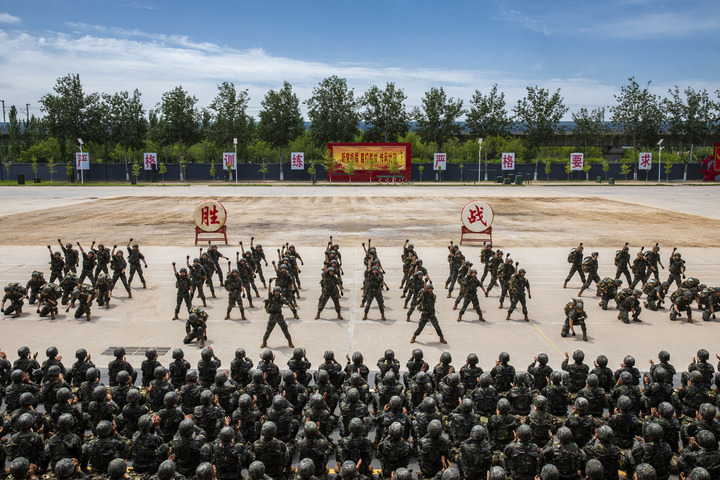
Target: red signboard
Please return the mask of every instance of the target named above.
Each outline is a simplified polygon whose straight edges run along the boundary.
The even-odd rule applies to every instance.
[[[390,178],[394,180],[411,181],[411,143],[327,143],[330,156],[333,160],[332,166],[328,169],[328,179],[332,181],[360,181],[381,180]]]

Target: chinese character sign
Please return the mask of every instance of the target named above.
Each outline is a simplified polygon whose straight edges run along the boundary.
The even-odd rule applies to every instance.
[[[291,170],[304,170],[304,152],[291,152]]]
[[[643,152],[639,154],[638,169],[641,170],[649,170],[651,169],[652,161],[652,153],[644,152]]]
[[[502,170],[514,170],[515,168],[515,153],[503,153],[502,156]]]
[[[195,210],[194,217],[196,226],[202,230],[208,232],[212,232],[216,231],[225,225],[226,217],[226,210],[220,203],[213,200],[205,200],[198,205]]]
[[[479,233],[485,231],[492,225],[494,218],[494,213],[492,207],[483,201],[474,201],[467,204],[463,209],[461,213],[462,225],[472,232]]]
[[[76,166],[77,170],[89,170],[89,153],[83,153],[79,152],[77,153],[76,154]]]
[[[145,153],[143,158],[144,164],[144,170],[152,170],[155,165],[156,167],[157,158],[157,154],[155,153]]]
[[[434,153],[434,158],[433,169],[437,171],[437,170],[441,170],[445,171],[446,169],[447,157],[445,153],[436,153],[435,155]]]
[[[223,153],[223,166],[224,170],[235,170],[237,169],[235,153],[233,152],[225,152],[227,153]]]
[[[572,153],[571,156],[570,160],[571,166],[571,170],[576,171],[580,171],[583,169],[584,163],[584,154],[582,153]]]

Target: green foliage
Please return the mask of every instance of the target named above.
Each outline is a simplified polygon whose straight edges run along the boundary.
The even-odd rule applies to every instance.
[[[501,136],[506,135],[512,122],[509,117],[506,108],[506,104],[503,92],[498,93],[497,84],[495,84],[487,95],[483,95],[477,90],[470,101],[471,107],[467,115],[466,121],[472,137],[479,138],[485,138],[493,136]]]
[[[584,107],[578,112],[572,114],[572,118],[576,125],[573,130],[573,134],[580,140],[580,143],[583,147],[586,158],[589,153],[589,146],[596,143],[609,132],[604,122],[605,110],[604,108],[595,109],[590,112]]]
[[[53,177],[55,173],[55,168],[56,164],[55,157],[51,157],[48,161],[47,165],[50,176],[50,183],[52,184],[53,181]]]
[[[462,107],[464,101],[448,98],[443,88],[431,87],[430,91],[426,92],[422,100],[422,110],[415,106],[412,115],[417,123],[417,132],[424,142],[434,142],[438,150],[442,149],[446,141],[460,134],[461,127],[457,120],[465,113]]]
[[[389,142],[394,141],[399,137],[406,135],[409,129],[409,121],[410,117],[405,107],[404,103],[407,98],[402,89],[396,89],[395,83],[388,82],[384,91],[374,85],[358,100],[365,109],[361,116],[365,123],[366,130],[363,136],[363,142]]]
[[[8,154],[8,160],[12,162],[16,161],[22,149],[23,144],[22,139],[22,135],[20,123],[17,116],[17,109],[15,105],[12,105],[9,110],[9,116],[8,131],[9,135]]]
[[[141,93],[136,89],[131,97],[127,91],[120,92],[113,95],[103,94],[104,106],[106,113],[105,121],[110,134],[109,138],[112,143],[116,143],[122,146],[126,155],[128,149],[141,147],[144,138],[147,132],[147,123],[145,119],[145,112],[142,106],[141,99]],[[128,158],[125,156],[123,161],[127,162]]]
[[[631,169],[631,165],[627,163],[622,163],[624,164],[621,164],[620,174],[624,175],[625,180],[627,180],[627,175],[630,171]]]
[[[422,182],[422,177],[424,169],[424,165],[420,165],[419,167],[418,165],[419,177],[420,175],[419,181]]]
[[[354,97],[354,91],[348,88],[346,80],[333,75],[322,80],[318,86],[314,88],[311,98],[305,102],[308,108],[308,115],[311,121],[310,132],[315,144],[320,146],[328,142],[352,142],[357,133],[359,120],[358,108],[359,102]]]
[[[351,183],[351,178],[354,173],[356,169],[356,165],[354,160],[346,163],[343,167],[343,171],[348,177],[349,183]]]
[[[209,107],[210,117],[209,138],[226,150],[234,148],[234,137],[238,140],[238,150],[241,155],[251,140],[254,123],[253,119],[247,113],[249,98],[248,89],[237,91],[234,84],[230,82],[223,82],[218,88],[218,94]]]
[[[608,179],[609,163],[607,160],[608,159],[603,158],[600,163],[601,163],[602,169],[604,173],[605,171],[606,180]]]
[[[569,162],[568,160],[565,166],[565,172],[568,176],[568,181],[572,170],[572,168],[570,160]]]
[[[167,171],[167,166],[165,162],[159,162],[159,166],[158,171],[160,174],[164,182],[164,176]]]
[[[134,160],[132,164],[132,174],[136,177],[134,178],[138,179],[140,175],[141,169],[142,168],[138,160]]]
[[[316,179],[316,172],[317,174],[316,164],[315,162],[311,162],[311,166],[307,170],[310,175],[313,182],[314,183]]]
[[[215,160],[216,159],[212,158],[210,160],[210,169],[209,171],[211,176],[215,181],[216,169],[216,165]]]
[[[259,138],[278,148],[284,148],[293,140],[303,134],[304,130],[303,120],[299,108],[299,100],[292,90],[290,83],[284,81],[283,88],[277,91],[269,90],[262,102],[262,108],[259,115],[259,121],[257,131]]]
[[[263,181],[265,181],[265,177],[268,171],[268,168],[266,163],[264,161],[261,165],[261,167],[259,170],[260,174],[261,172],[263,176]]]
[[[49,139],[43,140],[31,146],[26,150],[20,153],[19,160],[27,163],[32,157],[36,157],[39,162],[47,162],[51,157],[60,158],[61,154],[60,144],[58,142],[54,137],[50,137]]]
[[[165,144],[177,142],[178,148],[178,157],[181,164],[184,161],[182,148],[184,143],[191,143],[196,139],[199,133],[198,114],[195,104],[197,103],[197,98],[188,94],[180,85],[174,89],[163,94],[159,110],[160,114],[158,126],[159,136]]]
[[[68,161],[66,165],[66,172],[68,179],[72,179],[73,178],[74,168],[74,162],[70,161]]]
[[[34,177],[37,177],[38,167],[37,163],[37,159],[34,155],[32,158],[31,156],[31,169],[32,169],[34,173]]]
[[[9,180],[10,178],[10,168],[12,164],[12,162],[8,161],[4,163],[4,164],[6,171],[6,176]]]

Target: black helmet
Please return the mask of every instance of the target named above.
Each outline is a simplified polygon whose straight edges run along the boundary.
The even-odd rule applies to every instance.
[[[699,412],[702,418],[707,419],[714,419],[717,411],[715,406],[709,403],[705,403],[700,406]]]
[[[159,366],[154,369],[153,375],[155,379],[160,380],[164,378],[167,374],[168,373],[166,368],[162,366]]]
[[[294,372],[290,371],[287,371],[282,374],[283,381],[284,383],[289,385],[290,384],[296,383],[295,376]]]
[[[213,403],[214,399],[214,395],[212,391],[208,390],[204,390],[201,394],[200,397],[201,403],[204,405],[209,405]]]
[[[586,381],[588,386],[593,388],[598,387],[599,383],[599,378],[596,374],[592,373],[587,376],[587,377]]]
[[[175,360],[180,360],[184,358],[184,353],[182,349],[180,348],[175,348],[172,353],[172,358]]]
[[[666,402],[662,402],[658,405],[657,409],[658,413],[664,418],[670,418],[674,416],[675,412],[675,410],[671,403]]]
[[[206,361],[210,361],[213,357],[213,351],[209,348],[204,348],[201,352],[201,356],[202,360]]]
[[[704,349],[700,349],[697,353],[697,356],[699,360],[706,361],[708,360],[710,355],[708,351]]]
[[[534,405],[536,409],[540,410],[544,410],[547,408],[548,402],[547,398],[546,397],[542,395],[538,395],[535,399],[534,401]]]
[[[58,350],[55,346],[51,346],[46,349],[46,356],[49,358],[55,358],[58,354]]]
[[[198,373],[195,371],[188,371],[185,376],[186,382],[195,382],[195,384],[198,380]]]
[[[621,396],[620,396],[617,402],[617,406],[619,410],[625,412],[629,411],[632,407],[632,400],[628,397],[624,395],[623,395]]]
[[[158,468],[157,475],[159,480],[170,480],[174,478],[176,471],[174,462],[170,460],[164,460]]]
[[[709,473],[705,468],[701,467],[696,467],[690,472],[689,479],[692,480],[711,480],[711,477]]]
[[[316,423],[312,421],[307,421],[303,427],[304,431],[306,437],[309,438],[313,439],[317,437],[318,431],[318,427]]]
[[[75,351],[75,358],[80,361],[84,361],[87,357],[87,350],[83,348],[81,348]]]
[[[227,426],[222,428],[218,436],[218,437],[223,444],[227,444],[233,441],[235,437],[235,432],[232,427]]]
[[[351,403],[357,403],[360,399],[359,391],[354,387],[347,390],[346,397],[347,401]]]
[[[287,403],[287,402],[283,396],[278,394],[273,397],[272,404],[272,408],[276,410],[280,410],[285,408]]]
[[[21,346],[17,351],[18,356],[21,358],[25,358],[29,357],[31,352],[28,346]]]
[[[603,442],[612,442],[614,439],[614,432],[612,428],[606,425],[602,425],[598,430],[598,438]]]
[[[252,383],[256,383],[256,384],[260,383],[264,383],[264,374],[261,370],[255,369],[251,371],[251,377]]]
[[[264,349],[261,355],[261,359],[266,362],[272,362],[274,358],[274,355],[271,349]]]
[[[353,418],[350,422],[348,428],[350,432],[351,433],[355,434],[362,435],[362,434],[364,430],[364,424],[362,420],[358,418]]]
[[[602,480],[604,477],[604,469],[602,464],[599,460],[595,459],[589,459],[585,467],[586,475],[589,480]]]
[[[395,395],[390,398],[390,399],[388,403],[388,408],[392,411],[397,411],[401,409],[402,409],[403,402],[400,396]]]
[[[18,401],[20,405],[21,406],[25,407],[33,405],[35,402],[35,397],[32,393],[28,392],[23,392],[20,396]]]
[[[509,401],[505,398],[501,398],[497,403],[497,409],[501,414],[505,414],[509,413],[511,409],[511,405]]]
[[[657,423],[650,423],[647,427],[645,433],[645,440],[649,442],[653,442],[662,440],[664,433],[663,428]]]
[[[269,440],[275,437],[277,433],[277,428],[274,422],[270,421],[266,421],[261,428],[261,437],[265,440]]]
[[[357,465],[353,461],[349,460],[344,462],[340,468],[340,478],[343,480],[352,480],[358,477]]]
[[[412,351],[412,359],[416,361],[419,361],[423,359],[424,354],[422,350],[422,349],[417,348]]]
[[[479,362],[479,360],[476,354],[472,353],[470,353],[467,357],[467,363],[470,365],[477,365]]]
[[[662,382],[666,382],[671,380],[668,372],[665,368],[661,367],[656,367],[653,373],[653,378],[655,381]]]
[[[75,471],[75,465],[72,458],[61,458],[55,465],[53,469],[54,472],[58,478],[68,478],[72,476]]]
[[[575,352],[574,350],[572,357],[575,362],[580,363],[584,360],[585,355],[583,351],[581,350],[576,350]]]
[[[17,370],[13,370],[10,377],[12,382],[15,383],[21,383],[23,382],[25,373],[21,370],[19,369],[15,369]]]
[[[577,398],[574,405],[576,409],[579,413],[586,414],[588,411],[589,407],[589,403],[587,399],[583,397],[578,397],[580,398]]]
[[[132,404],[138,403],[142,400],[142,396],[138,390],[134,388],[128,391],[126,395],[126,401],[129,403],[134,403]]]
[[[223,371],[218,371],[216,372],[214,382],[215,380],[215,384],[220,385],[224,385],[227,380],[227,374]]]
[[[480,377],[479,382],[480,386],[485,388],[492,384],[492,380],[491,376],[487,373],[483,373]]]
[[[403,426],[398,422],[393,422],[390,426],[388,430],[389,436],[393,438],[394,439],[398,439],[402,437],[403,433]]]
[[[562,373],[558,371],[553,371],[550,375],[550,379],[553,384],[560,384],[562,380]]]
[[[552,464],[548,464],[543,466],[540,473],[540,480],[559,480],[559,472],[556,466]]]
[[[150,429],[153,425],[153,421],[151,416],[147,414],[145,414],[140,417],[138,421],[138,426],[140,430],[145,431],[149,431]]]
[[[145,357],[151,360],[154,360],[158,356],[155,348],[151,347],[152,348],[148,348],[145,353]]]
[[[181,273],[179,274],[186,273],[187,273],[187,268],[183,267],[184,268],[181,268],[179,272]]]
[[[488,435],[487,431],[484,426],[480,425],[474,425],[471,430],[470,436],[472,440],[480,442],[486,440]]]
[[[60,375],[61,371],[59,366],[57,365],[52,365],[52,366],[48,368],[47,375],[49,377],[57,377]]]
[[[514,383],[517,385],[525,385],[527,384],[527,380],[526,373],[524,372],[516,372],[515,376],[514,377]]]
[[[452,357],[450,353],[448,352],[444,352],[440,355],[439,362],[443,364],[448,364],[452,362]]]
[[[238,400],[238,407],[245,409],[252,407],[253,401],[251,397],[247,394],[245,393],[241,395],[240,396]]]
[[[387,372],[383,378],[383,383],[392,384],[396,383],[396,377],[395,372],[391,370]]]
[[[698,443],[702,448],[716,450],[717,448],[717,442],[714,436],[710,431],[706,430],[702,430],[696,435]]]
[[[186,437],[190,436],[194,432],[195,426],[193,420],[189,419],[185,419],[180,422],[178,429],[178,432],[181,436]]]
[[[315,393],[310,396],[309,402],[311,407],[315,409],[321,409],[325,404],[324,398],[319,394]]]
[[[10,467],[10,472],[14,478],[25,478],[29,472],[30,464],[29,460],[24,457],[17,457],[11,462]]]
[[[446,381],[449,386],[454,387],[458,385],[459,385],[460,381],[459,375],[456,373],[451,373],[446,377]]]
[[[442,424],[440,420],[434,419],[429,423],[427,428],[427,432],[430,437],[437,438],[441,436],[443,429]]]
[[[86,372],[85,376],[87,381],[94,381],[99,380],[100,376],[100,372],[97,368],[91,367]]]
[[[92,393],[92,398],[96,401],[100,401],[104,400],[107,396],[107,390],[105,386],[99,386],[95,387]]]
[[[116,374],[116,383],[120,385],[124,385],[128,383],[130,379],[130,376],[128,372],[124,370],[122,370]]]
[[[31,429],[34,422],[31,414],[27,413],[24,413],[19,416],[15,423],[15,426],[18,431],[26,431]]]
[[[548,355],[545,353],[539,353],[537,357],[538,363],[541,365],[545,365],[548,363],[549,359]]]
[[[166,407],[171,408],[176,407],[179,402],[179,398],[178,394],[174,391],[170,391],[165,394],[165,395],[163,399],[163,403]]]
[[[507,363],[510,359],[510,355],[506,352],[501,352],[499,355],[499,361],[502,363]]]
[[[695,384],[699,384],[703,382],[703,378],[702,373],[696,370],[690,373],[690,382]]]
[[[623,371],[620,375],[619,380],[620,378],[620,382],[624,385],[631,385],[633,382],[633,377],[631,373],[627,371]]]
[[[113,428],[112,423],[106,420],[101,420],[96,427],[96,433],[98,437],[105,438],[109,437],[112,433]]]
[[[56,394],[56,399],[57,403],[65,403],[72,397],[72,393],[69,388],[65,387],[63,387],[58,390]]]
[[[297,469],[298,476],[303,479],[309,479],[314,476],[315,472],[315,468],[314,463],[311,459],[307,458],[303,458],[299,463]]]
[[[460,480],[460,473],[457,469],[453,467],[449,467],[443,471],[441,476],[441,480]]]
[[[518,439],[522,442],[529,442],[532,437],[532,430],[530,426],[526,424],[521,424],[517,431],[517,435]]]
[[[113,351],[113,355],[117,358],[124,357],[126,354],[125,348],[123,347],[115,347]]]
[[[505,471],[502,467],[498,466],[495,466],[490,469],[488,480],[507,480],[507,476]]]
[[[663,350],[658,353],[658,359],[662,362],[668,362],[670,359],[670,355],[668,351]]]
[[[608,363],[608,358],[604,355],[599,355],[596,360],[596,363],[601,367],[606,367]]]

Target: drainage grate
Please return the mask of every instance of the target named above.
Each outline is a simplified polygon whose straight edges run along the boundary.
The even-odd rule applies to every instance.
[[[128,346],[124,347],[127,356],[145,356],[146,351],[150,348],[155,348],[158,356],[162,356],[166,354],[171,350],[171,347],[143,347]],[[101,355],[109,356],[113,356],[113,351],[119,347],[111,346],[101,353]]]

